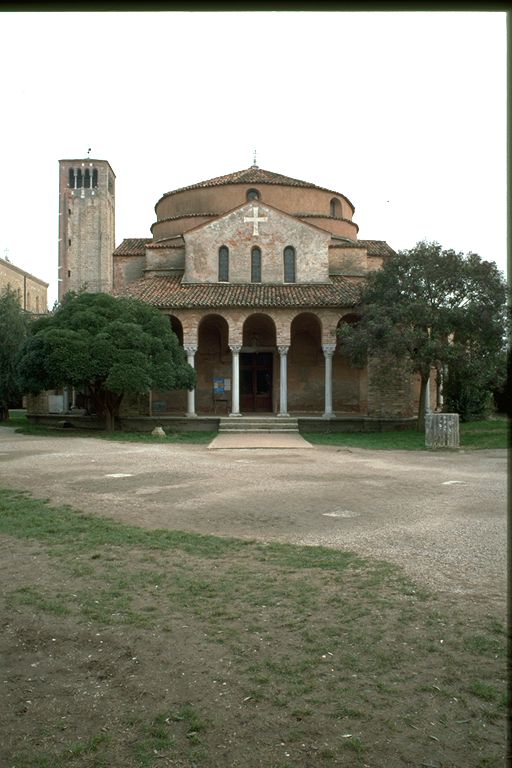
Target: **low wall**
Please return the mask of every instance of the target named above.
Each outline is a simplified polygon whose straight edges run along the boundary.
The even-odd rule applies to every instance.
[[[353,417],[338,417],[330,419],[317,418],[313,417],[298,417],[299,432],[325,433],[374,432],[380,432],[411,429],[416,426],[417,418],[386,418],[362,416],[355,416]]]
[[[304,433],[311,432],[316,433],[379,432],[410,429],[416,426],[416,418],[384,418],[361,416],[349,416],[324,419],[319,416],[298,416],[299,431]],[[199,432],[218,431],[220,417],[216,416],[200,416],[192,418],[181,416],[126,416],[120,418],[116,428],[122,431],[147,433],[159,426],[170,432]],[[31,424],[59,428],[64,427],[95,430],[104,430],[105,426],[103,421],[93,416],[66,414],[29,414],[28,419]]]

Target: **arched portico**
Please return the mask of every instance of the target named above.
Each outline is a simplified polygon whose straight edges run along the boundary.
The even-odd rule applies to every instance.
[[[197,383],[195,393],[195,405],[199,413],[228,413],[231,399],[231,354],[229,346],[229,328],[227,320],[221,314],[208,314],[200,320],[198,330],[198,340],[197,351],[195,355],[195,366],[197,374]]]
[[[357,368],[344,356],[338,333],[343,323],[355,324],[360,320],[359,316],[354,313],[347,313],[337,323],[336,347],[333,357],[333,409],[339,413],[367,413],[367,367]]]
[[[291,342],[288,357],[288,406],[291,411],[307,413],[322,412],[324,408],[324,357],[322,349],[322,322],[316,314],[309,312],[304,312],[295,316],[291,324],[290,335]]]
[[[190,398],[190,394],[183,390],[162,391],[158,390],[153,390],[150,395],[150,405],[149,403],[150,414],[155,416],[172,413],[183,413],[187,408],[187,402]],[[175,315],[168,315],[169,322],[173,331],[177,337],[179,344],[183,347],[184,334],[183,325],[180,319]]]

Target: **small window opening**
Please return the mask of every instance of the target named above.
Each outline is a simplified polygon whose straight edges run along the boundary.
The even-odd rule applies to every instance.
[[[70,167],[69,171],[68,186],[70,188],[74,188],[75,184],[75,176],[74,169]]]
[[[284,283],[294,283],[296,280],[296,265],[295,250],[292,246],[287,246],[284,250]]]
[[[81,188],[82,186],[82,173],[81,169],[77,169],[76,178],[76,186],[77,188]]]
[[[259,200],[260,198],[260,194],[258,190],[256,189],[249,189],[246,194],[246,197],[247,201],[254,200]]]
[[[219,250],[218,263],[218,276],[219,282],[228,282],[229,278],[229,251],[226,246],[222,246]]]
[[[333,197],[330,202],[330,216],[336,218],[342,218],[342,213],[341,204],[339,200]]]
[[[90,173],[89,169],[85,169],[84,176],[84,187],[86,188],[90,188],[91,184],[91,180]]]
[[[251,282],[256,283],[260,283],[262,279],[262,273],[261,266],[262,268],[261,249],[258,247],[253,247],[251,251]]]
[[[93,188],[97,188],[98,186],[98,170],[94,168],[92,174],[92,186]]]

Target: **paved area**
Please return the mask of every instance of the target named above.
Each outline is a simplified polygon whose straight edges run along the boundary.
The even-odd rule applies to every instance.
[[[271,432],[266,433],[234,432],[232,433],[223,433],[216,436],[208,446],[209,450],[230,449],[312,449],[313,445],[307,441],[298,433],[285,433]]]
[[[397,451],[374,451],[316,446],[310,449],[208,450],[208,446],[117,443],[94,438],[52,438],[17,435],[11,428],[0,428],[0,486],[27,490],[58,503],[67,503],[88,513],[97,514],[152,528],[169,528],[250,538],[343,548],[400,564],[421,584],[488,609],[504,612],[506,577],[506,452],[502,450],[444,453]]]

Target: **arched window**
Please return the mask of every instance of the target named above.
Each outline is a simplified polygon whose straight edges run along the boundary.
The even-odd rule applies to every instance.
[[[284,283],[294,283],[296,280],[296,267],[295,250],[292,246],[287,246],[284,250]]]
[[[261,249],[256,246],[251,249],[251,282],[256,283],[260,283],[262,279],[262,268]]]
[[[75,184],[75,173],[73,168],[69,168],[69,174],[68,187],[70,188],[74,188]]]
[[[82,186],[82,173],[81,169],[77,169],[76,178],[76,186],[77,188],[81,188]]]
[[[226,246],[222,246],[219,248],[218,265],[218,278],[219,282],[228,282],[229,278],[229,251]]]
[[[91,177],[89,169],[85,169],[84,176],[84,187],[86,188],[90,188],[91,184]]]
[[[330,202],[330,216],[336,218],[342,218],[342,211],[341,204],[339,200],[333,197]]]
[[[98,171],[97,169],[93,169],[92,176],[92,186],[93,188],[97,188],[98,186]]]
[[[253,188],[252,188],[247,191],[246,196],[247,201],[255,200],[259,200],[260,198],[260,194],[258,190]]]

